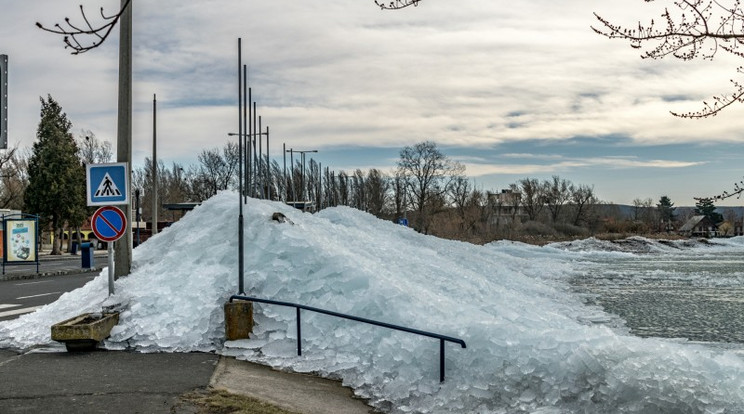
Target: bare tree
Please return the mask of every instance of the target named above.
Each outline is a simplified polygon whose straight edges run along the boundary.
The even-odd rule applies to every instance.
[[[93,132],[89,130],[83,130],[76,139],[78,147],[78,155],[83,164],[94,164],[111,162],[113,158],[113,150],[110,142],[98,140]]]
[[[19,210],[23,208],[24,194],[29,181],[27,170],[30,153],[22,153],[15,148],[11,148],[0,155],[0,208],[18,209]]]
[[[471,194],[472,188],[471,182],[469,181],[467,177],[462,176],[458,176],[453,179],[448,192],[453,205],[461,221],[462,226],[465,227],[465,222]]]
[[[400,172],[396,172],[395,176],[394,176],[392,185],[393,189],[393,199],[396,219],[405,217],[406,212],[408,207],[407,202],[405,180],[403,176]]]
[[[443,196],[455,178],[464,172],[464,165],[450,159],[439,150],[434,142],[426,141],[412,146],[407,146],[401,150],[398,165],[398,171],[405,179],[407,193],[411,201],[412,206],[417,210],[417,230],[421,231],[428,227],[429,212],[436,210],[430,207],[438,205]]]
[[[63,38],[66,48],[72,49],[72,54],[81,54],[100,46],[109,36],[124,12],[131,2],[131,0],[127,0],[118,12],[112,15],[107,15],[104,11],[103,7],[100,8],[100,22],[93,23],[82,5],[79,5],[82,19],[82,23],[72,23],[71,19],[66,16],[64,25],[56,24],[51,28],[44,27],[40,22],[35,23],[41,30],[65,36]]]
[[[633,48],[646,48],[641,57],[645,59],[660,59],[670,56],[686,61],[697,59],[712,60],[720,51],[739,57],[744,57],[744,51],[740,50],[744,42],[744,11],[739,0],[682,0],[673,2],[675,9],[671,11],[665,7],[660,24],[652,19],[648,24],[638,23],[637,27],[628,27],[612,23],[607,19],[595,13],[599,25],[591,27],[595,32],[611,39],[620,39],[628,41]],[[672,112],[673,115],[686,118],[702,118],[714,116],[727,107],[736,102],[744,102],[744,84],[731,79],[733,90],[713,97],[712,103],[703,102],[703,109],[698,111],[683,113]],[[744,73],[744,67],[739,66],[737,73]]]
[[[519,181],[522,206],[530,221],[533,221],[537,219],[545,204],[544,188],[540,184],[538,180],[534,178],[526,178]]]
[[[571,198],[570,184],[567,180],[562,179],[558,176],[552,176],[552,181],[547,180],[543,182],[545,202],[550,213],[553,223],[556,223],[565,204]]]
[[[239,149],[237,144],[233,142],[228,142],[221,150],[217,149],[203,150],[198,156],[198,160],[200,164],[198,171],[196,173],[196,180],[204,191],[200,196],[200,200],[214,196],[217,192],[235,187],[235,183],[237,179],[238,164],[240,161]]]
[[[591,213],[592,208],[596,206],[598,200],[594,193],[593,187],[585,185],[580,185],[577,187],[571,186],[571,195],[570,202],[573,208],[573,225],[578,226],[583,222],[587,222]]]

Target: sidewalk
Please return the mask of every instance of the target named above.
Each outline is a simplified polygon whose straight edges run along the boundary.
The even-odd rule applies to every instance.
[[[354,397],[351,389],[342,386],[340,382],[303,374],[290,373],[274,370],[269,367],[235,359],[231,357],[221,357],[210,382],[210,386],[215,389],[221,389],[231,393],[255,398],[285,409],[303,414],[325,414],[330,413],[363,414],[376,412],[364,402]]]
[[[0,350],[0,380],[5,385],[0,388],[0,412],[71,413],[104,413],[193,414],[199,411],[184,396],[195,391],[223,390],[233,394],[250,397],[297,414],[325,414],[329,413],[370,414],[376,412],[338,382],[307,375],[277,371],[265,366],[208,353],[152,353],[146,354],[121,351],[99,351],[75,353],[42,351],[20,354],[7,350]]]
[[[107,260],[107,252],[103,250],[94,251],[93,268],[82,268],[82,258],[80,253],[75,255],[65,252],[60,255],[51,255],[49,251],[43,251],[39,252],[39,266],[37,274],[37,267],[35,262],[5,266],[5,274],[0,274],[0,281],[32,279],[53,276],[91,272],[99,272],[108,265]]]

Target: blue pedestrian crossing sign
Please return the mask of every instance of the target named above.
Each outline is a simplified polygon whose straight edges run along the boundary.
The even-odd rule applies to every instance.
[[[122,163],[96,164],[89,164],[86,168],[86,178],[87,186],[86,190],[88,206],[122,205],[129,204],[128,178],[129,176],[128,163],[124,162]]]

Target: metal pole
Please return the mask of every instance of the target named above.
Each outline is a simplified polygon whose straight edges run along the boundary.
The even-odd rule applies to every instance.
[[[270,151],[269,147],[270,143],[269,127],[267,125],[266,132],[266,158],[267,172],[266,170],[267,178],[267,182],[268,192],[267,199],[271,200],[272,199],[271,195],[272,181],[270,161]]]
[[[287,180],[286,156],[286,143],[283,143],[283,181],[282,186],[284,189],[284,200],[282,201],[286,202],[288,197]]]
[[[248,159],[247,182],[248,183],[247,194],[248,197],[253,197],[253,163],[252,156],[253,152],[252,143],[252,133],[253,129],[252,122],[252,88],[249,88],[248,96],[248,100],[246,104],[248,108],[247,131],[247,137],[246,137],[248,149],[247,151]]]
[[[323,206],[322,205],[323,197],[322,176],[322,163],[318,162],[318,188],[316,198],[318,202],[318,210],[322,210]]]
[[[243,190],[242,163],[242,159],[239,162],[239,198],[238,237],[238,291],[244,293],[244,230],[243,203],[242,194]],[[238,44],[238,74],[239,82],[238,89],[239,115],[238,119],[239,127],[239,133],[238,137],[239,147],[239,157],[242,157],[243,124],[244,120],[240,118],[244,108],[241,103],[244,96],[241,96],[241,83],[247,83],[247,74],[244,66],[243,69],[243,77],[241,77],[240,69],[242,65],[242,41],[239,37]]]
[[[306,201],[307,196],[306,198],[305,192],[306,188],[305,187],[305,152],[301,152],[302,167],[301,176],[301,192],[302,202]]]
[[[134,1],[129,2],[127,7],[128,0],[121,0],[121,7],[123,11],[120,19],[119,66],[118,108],[117,137],[117,162],[128,162],[131,167],[132,153],[132,21]],[[115,278],[129,274],[131,266],[132,250],[132,233],[130,225],[116,246],[116,255],[119,265],[116,269]],[[131,223],[131,201],[123,208],[127,223]],[[127,170],[129,187],[123,190],[130,194],[131,184],[131,168]]]
[[[294,167],[293,154],[293,150],[294,149],[290,148],[290,161],[291,165],[290,170],[290,179],[292,188],[292,192],[293,202],[297,201],[294,182]]]
[[[114,246],[114,242],[108,242],[108,283],[109,297],[115,293],[114,283],[115,277],[115,269]]]
[[[153,150],[152,169],[153,181],[152,190],[153,194],[152,213],[152,229],[151,234],[154,235],[158,233],[157,222],[158,224],[158,178],[157,147],[156,143],[157,133],[156,125],[157,113],[157,103],[156,96],[154,93],[153,100]]]
[[[258,168],[256,148],[255,141],[256,128],[257,110],[256,102],[253,102],[253,121],[252,132],[249,138],[252,142],[253,148],[253,165],[254,163],[252,174],[255,174],[253,181],[255,187],[258,182],[257,172]]]
[[[262,141],[260,133],[262,130],[262,118],[260,115],[258,118],[258,127],[257,129],[258,133],[256,137],[258,144],[258,153],[257,176],[260,188],[259,194],[261,199],[265,199],[265,178],[263,170],[263,162]]]
[[[248,155],[250,151],[247,140],[246,134],[248,130],[248,113],[249,109],[247,97],[250,93],[247,87],[247,65],[243,65],[243,70],[245,82],[243,84],[243,116],[242,123],[243,127],[242,130],[244,135],[239,137],[239,140],[243,143],[244,151],[243,157],[241,160],[244,166],[243,173],[243,179],[245,184],[243,198],[244,203],[247,202],[249,184],[248,176],[249,172]]]
[[[136,207],[136,212],[137,232],[137,236],[136,238],[138,247],[141,242],[140,235],[140,219],[141,221],[140,212],[140,190],[138,187],[135,191]]]

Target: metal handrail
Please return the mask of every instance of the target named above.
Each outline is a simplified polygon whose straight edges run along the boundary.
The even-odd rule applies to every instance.
[[[288,302],[237,295],[232,295],[229,301],[231,302],[235,299],[253,302],[271,304],[288,307],[294,307],[296,310],[297,342],[298,356],[302,356],[301,345],[301,323],[300,310],[302,309],[328,315],[387,328],[424,336],[439,339],[440,343],[440,382],[443,382],[445,377],[445,354],[444,341],[460,344],[462,348],[466,348],[466,343],[461,339],[426,331],[401,326],[355,316],[327,310],[309,306]]]

